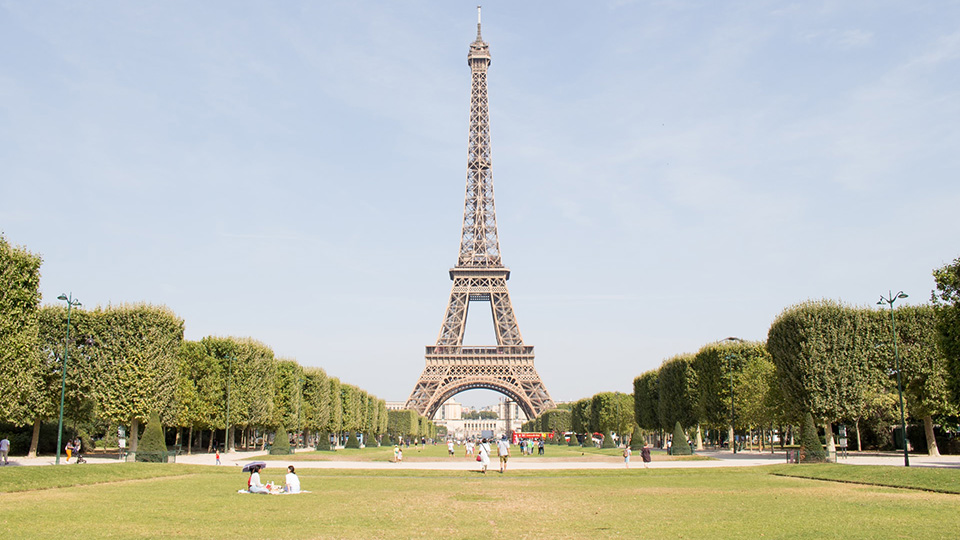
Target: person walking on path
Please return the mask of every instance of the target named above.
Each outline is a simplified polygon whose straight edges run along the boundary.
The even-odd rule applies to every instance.
[[[5,435],[1,441],[0,439],[0,457],[3,461],[3,465],[8,465],[8,455],[10,444],[10,442]]]
[[[66,459],[66,463],[69,463],[70,461],[73,450],[73,444],[72,440],[68,439],[66,446],[65,444]]]
[[[630,458],[632,454],[632,450],[630,449],[629,445],[625,445],[622,454],[624,458],[625,466],[627,468],[629,468]]]
[[[641,457],[644,467],[644,468],[648,468],[648,465],[651,461],[651,453],[649,444],[645,444],[641,450]]]
[[[217,449],[215,454],[216,464],[217,465],[221,465],[221,462],[219,449]]]
[[[490,448],[488,444],[486,439],[482,439],[479,445],[478,456],[480,457],[481,465],[481,470],[483,474],[486,474],[490,461],[489,452],[490,454]]]
[[[504,435],[497,443],[498,453],[500,465],[500,472],[502,475],[506,471],[509,454],[510,445],[506,435]]]

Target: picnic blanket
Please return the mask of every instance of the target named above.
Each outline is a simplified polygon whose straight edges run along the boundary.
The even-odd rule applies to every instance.
[[[303,490],[297,493],[281,492],[283,491],[277,492],[270,492],[264,494],[273,495],[293,495],[298,494],[311,493],[312,492]],[[242,489],[237,492],[239,494],[251,494],[251,492],[244,489]]]

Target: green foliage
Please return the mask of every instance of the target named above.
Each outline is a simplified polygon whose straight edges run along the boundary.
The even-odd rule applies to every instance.
[[[33,423],[44,397],[40,390],[44,387],[44,370],[38,350],[39,340],[39,325],[38,314],[40,298],[39,286],[41,258],[21,248],[10,246],[4,236],[0,234],[0,397],[0,420],[22,426]]]
[[[844,418],[856,418],[863,415],[866,408],[866,394],[888,384],[887,367],[877,353],[877,346],[889,332],[882,336],[878,335],[879,328],[874,323],[876,311],[851,308],[830,300],[804,303],[787,309],[775,320],[768,333],[767,347],[771,354],[786,403],[795,418],[799,411],[809,411],[817,419],[831,422]]]
[[[591,424],[592,418],[591,405],[592,407],[592,398],[585,398],[574,403],[572,409],[572,430],[578,433],[585,433],[593,431]]]
[[[388,432],[398,437],[414,436],[418,436],[419,427],[418,412],[408,409],[402,410],[394,410],[388,411]]]
[[[360,449],[360,443],[357,437],[356,432],[351,430],[348,437],[347,441],[344,448],[356,449]]]
[[[687,436],[680,423],[678,421],[674,428],[671,449],[671,455],[692,455],[692,450],[687,440]]]
[[[136,454],[136,461],[141,462],[167,462],[167,448],[165,444],[164,436],[159,415],[155,412],[149,414],[149,419],[143,434],[140,440]]]
[[[330,388],[325,371],[319,368],[309,367],[304,369],[303,403],[304,425],[307,429],[314,431],[321,431],[327,428],[330,422]]]
[[[634,422],[634,404],[632,395],[618,392],[601,392],[593,396],[591,402],[591,426],[594,430],[606,433],[612,431],[623,437]]]
[[[342,398],[341,383],[338,378],[328,378],[329,387],[330,409],[329,423],[327,429],[332,433],[338,433],[344,430],[343,417],[343,403]]]
[[[643,449],[644,444],[644,440],[643,435],[639,426],[635,424],[632,431],[630,441],[630,448],[635,451]]]
[[[561,433],[572,430],[572,414],[570,410],[550,409],[540,415],[542,429],[545,431],[557,431]]]
[[[659,370],[653,370],[642,374],[634,379],[634,420],[642,429],[655,430],[659,428]]]
[[[292,426],[297,432],[303,424],[303,387],[305,378],[303,369],[295,360],[279,359],[276,362],[276,373],[274,395],[274,407],[273,424],[280,426]]]
[[[712,429],[721,429],[731,424],[731,389],[734,394],[737,423],[737,428],[768,425],[775,420],[784,421],[782,400],[776,375],[776,369],[764,344],[755,342],[730,342],[705,345],[694,357],[691,366],[696,375],[697,393],[694,399],[695,415],[700,424]]]
[[[818,435],[812,414],[808,412],[804,417],[801,434],[801,454],[803,462],[823,462],[827,460],[827,455]]]
[[[282,425],[280,426],[274,435],[274,439],[269,452],[270,455],[288,455],[292,453],[289,441],[289,435]]]
[[[614,438],[611,431],[604,431],[603,441],[602,439],[601,448],[614,448],[618,446],[614,443]]]
[[[330,443],[330,433],[325,431],[319,432],[316,448],[316,450],[321,451],[329,451],[333,450]]]
[[[112,421],[146,420],[150,412],[161,411],[169,416],[163,419],[171,423],[175,422],[176,409],[173,405],[176,391],[178,366],[177,357],[182,341],[184,322],[166,307],[143,304],[130,304],[120,306],[95,309],[80,321],[80,333],[92,339],[89,365],[80,368],[91,370],[93,391],[99,416]]]
[[[578,446],[578,442],[577,439],[576,434],[572,432],[569,436],[569,440],[567,441],[567,445],[570,446]]]
[[[936,285],[936,290],[932,294],[937,320],[938,343],[945,359],[949,385],[952,395],[952,401],[956,404],[960,403],[960,257],[951,263],[934,270],[933,275]]]
[[[666,430],[678,422],[688,425],[693,425],[697,423],[693,405],[697,394],[695,373],[691,366],[693,355],[678,355],[664,362],[659,369],[658,383],[659,397],[658,411],[660,427]]]

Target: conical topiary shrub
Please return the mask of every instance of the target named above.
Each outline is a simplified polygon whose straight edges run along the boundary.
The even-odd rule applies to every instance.
[[[167,462],[167,449],[161,424],[158,414],[155,412],[150,415],[144,432],[139,442],[135,458],[139,462]]]
[[[637,424],[634,424],[633,429],[631,436],[630,443],[630,448],[635,451],[642,450],[644,443],[643,437],[639,427]]]
[[[317,445],[316,446],[316,450],[321,451],[328,451],[332,450],[330,443],[330,434],[327,432],[321,432],[318,437]]]
[[[671,448],[671,455],[691,455],[692,451],[687,439],[686,434],[678,420],[675,427]]]
[[[288,455],[292,453],[290,447],[288,435],[283,426],[280,426],[275,434],[273,443],[269,451],[269,455]]]
[[[614,448],[617,446],[614,441],[611,431],[606,431],[604,434],[601,446],[601,448]]]
[[[575,433],[571,432],[569,436],[568,445],[569,446],[578,446],[577,438]]]
[[[807,413],[804,419],[801,435],[801,461],[817,463],[826,461],[827,457],[826,453],[820,441],[811,413]]]
[[[356,432],[351,430],[347,441],[344,447],[348,448],[359,449],[360,445],[359,440],[356,435]]]

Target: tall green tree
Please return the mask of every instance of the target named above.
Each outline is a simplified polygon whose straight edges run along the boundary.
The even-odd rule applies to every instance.
[[[0,421],[21,425],[28,425],[36,419],[36,409],[42,400],[43,368],[39,352],[39,286],[41,258],[23,248],[10,246],[4,236],[0,234],[0,397]]]
[[[45,392],[48,388],[50,370],[40,352],[39,317],[39,286],[41,257],[29,252],[24,248],[11,246],[4,236],[0,233],[0,397],[0,421],[21,425],[35,424],[29,454],[35,457],[42,418],[51,414],[49,394]]]
[[[697,393],[695,373],[691,367],[693,355],[686,354],[676,356],[665,361],[660,367],[658,380],[659,398],[658,412],[661,429],[672,430],[677,421],[682,425],[692,426],[698,424],[694,408],[694,401]]]
[[[285,359],[279,359],[276,363],[276,383],[274,397],[274,426],[283,426],[298,434],[303,425],[303,404],[302,393],[304,381],[304,370],[295,360]]]
[[[220,427],[217,421],[225,407],[224,375],[220,361],[212,355],[204,342],[184,341],[178,353],[178,368],[176,394],[176,425],[187,429],[187,451],[192,453],[193,431]]]
[[[343,419],[343,401],[342,396],[341,383],[338,378],[329,378],[328,380],[330,389],[329,393],[330,401],[330,412],[328,428],[328,432],[338,434],[345,429]]]
[[[779,315],[768,332],[767,346],[777,370],[777,378],[787,405],[795,417],[809,411],[815,419],[824,423],[829,452],[835,451],[832,424],[840,419],[861,417],[868,409],[870,394],[888,384],[887,369],[877,353],[877,345],[881,339],[876,325],[871,323],[877,314],[871,310],[850,308],[839,303],[825,300],[803,303],[789,308]]]
[[[161,412],[161,421],[171,424],[175,422],[174,402],[177,380],[177,356],[183,336],[184,322],[166,307],[143,304],[132,304],[98,309],[90,312],[85,322],[90,326],[85,334],[94,336],[92,371],[93,389],[99,415],[114,422],[131,421],[131,452],[136,450],[139,423],[145,421],[151,412]]]
[[[937,317],[938,342],[946,362],[948,374],[948,382],[952,396],[952,401],[955,405],[960,404],[960,257],[952,262],[934,270],[933,275],[937,287],[931,294]]]
[[[897,341],[902,370],[902,386],[907,406],[911,416],[923,422],[928,452],[931,456],[940,456],[934,432],[934,416],[956,415],[956,408],[951,399],[949,387],[948,362],[938,344],[938,319],[934,306],[902,306],[895,309],[893,314],[896,319]],[[892,336],[892,324],[889,309],[874,312],[874,323],[878,328],[877,334],[882,337],[886,328],[888,336]],[[891,370],[897,365],[892,346],[877,347],[882,363]],[[896,381],[892,376],[889,381],[891,390]]]
[[[659,370],[653,370],[644,373],[634,379],[634,418],[639,427],[646,430],[655,430],[660,427],[659,418]]]
[[[592,413],[591,409],[592,403],[592,398],[586,398],[576,401],[571,409],[572,417],[572,425],[573,431],[583,434],[586,433],[591,433],[597,429],[592,424]]]
[[[321,368],[309,367],[304,369],[305,382],[303,391],[305,426],[312,435],[322,431],[325,438],[330,422],[330,386],[325,372]]]

